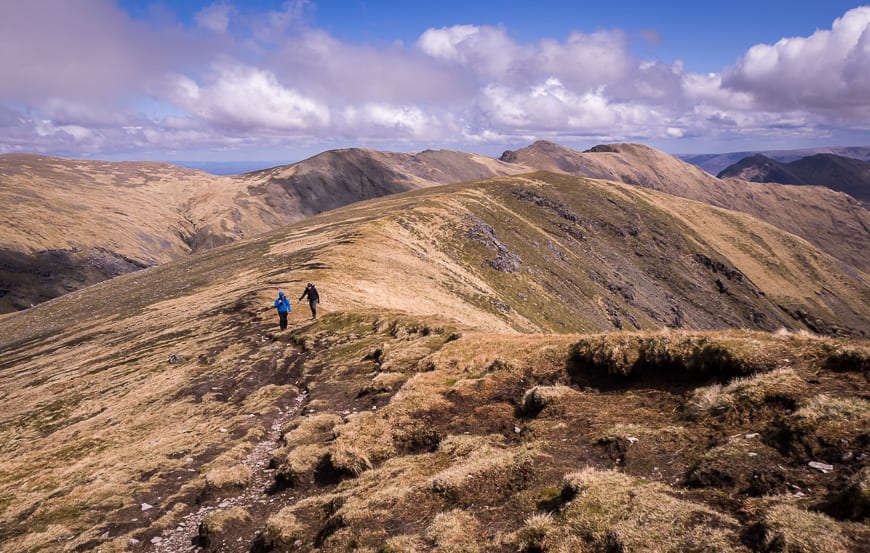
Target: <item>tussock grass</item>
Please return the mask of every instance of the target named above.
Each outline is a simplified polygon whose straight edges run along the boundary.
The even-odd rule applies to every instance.
[[[201,540],[207,546],[215,544],[225,534],[233,529],[251,522],[252,519],[250,513],[245,509],[241,507],[231,507],[233,508],[217,510],[207,514],[203,519],[199,527],[199,536]]]
[[[284,450],[283,458],[277,465],[276,473],[275,474],[277,479],[290,485],[298,485],[308,480],[323,457],[329,452],[326,446],[318,444],[306,444],[294,447],[288,451]]]
[[[726,377],[769,371],[775,367],[778,359],[775,351],[771,351],[769,335],[758,333],[725,332],[715,333],[615,333],[583,337],[571,347],[571,356],[577,372],[592,371],[593,375],[605,375],[623,377],[643,375],[653,377],[684,376]]]
[[[589,468],[564,476],[563,497],[570,498],[560,515],[557,528],[538,523],[538,540],[547,541],[559,536],[575,536],[581,538],[590,550],[641,551],[684,551],[727,552],[744,550],[738,545],[739,522],[702,505],[675,497],[667,486],[638,480],[615,471]]]
[[[425,546],[419,535],[401,535],[388,538],[378,553],[417,553],[425,550]]]
[[[538,513],[526,519],[523,526],[515,534],[514,539],[518,544],[520,551],[524,552],[535,551],[551,551],[555,545],[562,541],[558,531],[558,525],[551,513]]]
[[[368,452],[364,448],[353,445],[340,446],[330,448],[329,458],[331,465],[336,471],[350,473],[356,476],[367,470],[373,469],[373,465]]]
[[[783,368],[766,373],[736,378],[726,385],[716,384],[696,389],[692,394],[686,406],[687,414],[692,417],[717,416],[738,411],[745,412],[762,407],[765,403],[778,401],[793,405],[807,392],[808,385],[792,368]]]
[[[498,497],[521,488],[528,481],[535,469],[535,458],[539,451],[538,445],[526,444],[513,448],[502,448],[492,445],[492,439],[468,436],[472,439],[448,439],[442,442],[441,452],[455,459],[451,466],[434,475],[428,482],[429,489],[438,494],[458,502],[494,500]]]
[[[452,511],[439,513],[425,531],[424,537],[433,544],[433,552],[444,553],[477,553],[484,550],[478,540],[481,530],[479,521],[471,514],[465,511],[457,509]]]
[[[334,429],[335,435],[335,443],[329,446],[333,465],[336,469],[352,472],[357,475],[378,463],[395,455],[396,451],[392,434],[392,427],[385,414],[374,412],[361,412],[347,415],[345,424],[338,426]]]
[[[221,467],[210,470],[205,476],[205,488],[204,493],[208,495],[233,491],[245,488],[251,482],[252,472],[250,468],[242,464],[238,464],[230,467]]]
[[[787,471],[783,466],[787,463],[776,450],[761,442],[758,437],[750,438],[740,436],[732,438],[725,443],[708,450],[690,471],[686,480],[692,486],[724,489],[729,492],[758,496],[786,491],[789,479]]]
[[[836,398],[822,393],[803,402],[794,413],[780,421],[776,439],[784,449],[795,454],[809,457],[818,456],[837,462],[841,454],[865,442],[870,436],[870,401],[858,397]]]
[[[870,345],[854,343],[852,344],[838,344],[834,346],[829,354],[825,363],[825,368],[835,371],[847,371],[866,372],[870,371]]]
[[[765,512],[761,523],[762,535],[761,545],[764,551],[781,553],[848,553],[850,549],[846,538],[834,520],[824,514],[809,512],[789,504],[775,505]]]
[[[300,523],[294,513],[295,506],[291,506],[283,509],[268,519],[262,534],[264,544],[268,547],[283,551],[303,551],[302,546],[302,542],[309,530],[306,526]]]
[[[321,442],[332,435],[334,428],[343,422],[342,417],[333,413],[318,413],[313,415],[293,419],[282,428],[282,439],[286,446],[291,447],[299,445]]]

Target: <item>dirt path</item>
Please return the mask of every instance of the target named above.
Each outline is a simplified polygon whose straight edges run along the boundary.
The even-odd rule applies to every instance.
[[[252,482],[245,490],[235,496],[208,501],[197,510],[185,516],[176,528],[165,531],[157,538],[152,539],[153,551],[160,553],[189,553],[203,550],[196,542],[200,523],[210,513],[216,510],[240,506],[253,514],[271,512],[270,505],[281,499],[281,494],[268,495],[267,490],[274,484],[273,471],[268,468],[273,451],[278,447],[281,429],[289,420],[298,415],[307,397],[304,392],[295,397],[292,403],[273,421],[266,439],[255,446],[242,463],[252,470]],[[239,536],[236,544],[229,544],[221,550],[249,551],[256,535],[252,534],[249,539]]]

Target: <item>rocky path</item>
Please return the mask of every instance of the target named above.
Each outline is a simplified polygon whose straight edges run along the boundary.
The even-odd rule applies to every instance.
[[[277,447],[282,427],[300,412],[307,396],[304,392],[295,397],[286,410],[282,411],[272,424],[265,440],[256,445],[249,455],[243,460],[243,464],[249,467],[252,472],[251,484],[236,496],[206,502],[197,510],[185,516],[176,528],[164,531],[161,535],[152,539],[153,551],[159,553],[190,553],[204,550],[195,543],[200,524],[207,515],[216,510],[234,507],[240,507],[252,512],[260,512],[273,511],[268,506],[279,498],[275,496],[269,496],[266,492],[274,482],[272,471],[269,467],[272,453]],[[239,536],[237,547],[231,548],[240,551],[249,551],[255,536],[251,535],[249,540]]]

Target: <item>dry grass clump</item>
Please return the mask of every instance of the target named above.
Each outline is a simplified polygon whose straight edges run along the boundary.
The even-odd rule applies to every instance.
[[[207,546],[215,545],[225,535],[234,529],[251,522],[252,519],[250,513],[245,509],[241,507],[234,507],[227,509],[223,509],[211,512],[204,517],[199,527],[199,536],[201,541]]]
[[[790,417],[781,421],[778,439],[788,450],[808,456],[814,455],[838,461],[840,455],[870,438],[870,401],[860,398],[835,398],[822,393],[804,402]]]
[[[309,444],[323,441],[332,435],[333,428],[341,424],[343,421],[339,415],[330,413],[319,413],[299,418],[295,418],[282,429],[283,442],[288,446],[293,446],[305,444]]]
[[[440,553],[477,553],[483,550],[477,539],[481,533],[480,525],[476,518],[468,512],[458,509],[453,511],[439,513],[426,530],[424,536],[433,546],[433,551]]]
[[[333,469],[341,473],[349,473],[357,476],[363,472],[372,469],[373,465],[368,453],[364,448],[352,445],[346,445],[342,447],[330,447],[329,460]]]
[[[439,450],[456,460],[450,467],[435,474],[428,482],[429,489],[456,501],[473,501],[483,502],[521,488],[533,473],[538,447],[532,444],[527,444],[512,448],[500,448],[492,445],[492,439],[474,437],[478,439],[456,440],[449,438],[442,442]]]
[[[714,334],[656,333],[612,333],[581,338],[571,348],[571,358],[577,369],[588,368],[599,374],[626,376],[644,373],[654,376],[661,371],[676,371],[690,375],[726,376],[768,371],[776,365],[776,356],[769,343],[772,337],[758,333],[718,333]]]
[[[835,346],[828,356],[825,362],[825,368],[835,371],[847,371],[866,372],[870,371],[870,345],[854,343],[848,344],[839,344]]]
[[[687,414],[693,417],[721,415],[730,412],[752,410],[768,402],[782,401],[791,404],[795,403],[806,391],[808,387],[805,381],[791,368],[784,368],[765,373],[736,378],[726,385],[717,384],[695,389],[686,406]]]
[[[522,371],[532,369],[537,377],[547,381],[549,376],[560,376],[564,374],[565,361],[572,343],[576,339],[576,335],[536,335],[490,334],[474,333],[448,343],[432,355],[431,359],[434,365],[445,372],[454,372],[466,375],[471,374],[483,374],[495,370],[509,370]]]
[[[205,486],[204,494],[211,495],[243,489],[250,484],[252,477],[252,472],[250,468],[242,464],[238,464],[228,467],[220,467],[210,470],[205,476]]]
[[[295,486],[305,482],[313,473],[320,460],[327,454],[328,450],[327,446],[316,444],[308,444],[295,447],[284,454],[282,461],[277,465],[277,469],[275,474],[276,478],[287,484]]]
[[[850,550],[847,546],[847,540],[835,521],[826,515],[810,512],[788,504],[781,504],[773,507],[766,512],[761,522],[762,537],[761,546],[765,552],[800,553],[846,553]]]
[[[366,411],[347,415],[345,424],[338,426],[334,429],[335,441],[330,447],[330,451],[333,465],[336,469],[350,472],[357,474],[397,454],[392,433],[392,426],[384,413]]]
[[[638,480],[616,471],[589,468],[564,476],[563,497],[571,498],[561,514],[556,534],[580,537],[592,550],[637,551],[709,552],[744,551],[738,544],[739,525],[736,520],[716,512],[705,506],[674,497],[667,486]],[[544,526],[545,535],[542,539],[547,540],[554,531]]]
[[[567,529],[561,526],[551,513],[538,513],[526,519],[523,526],[514,534],[513,538],[517,545],[520,552],[525,553],[539,552],[558,553],[581,553],[588,549],[581,538],[575,535],[570,535]]]
[[[582,394],[576,390],[567,386],[561,385],[553,386],[536,386],[526,391],[522,399],[522,411],[525,416],[534,417],[538,415],[545,410],[550,414],[555,415],[563,412],[565,406],[573,401],[577,401],[581,398]]]
[[[418,553],[426,549],[421,538],[416,535],[402,535],[388,538],[378,553]]]
[[[283,509],[269,518],[263,531],[262,535],[265,546],[281,551],[302,551],[302,541],[306,534],[306,527],[298,521],[294,513],[295,506],[291,506]]]
[[[781,468],[786,462],[777,451],[761,442],[757,437],[751,438],[740,436],[731,439],[727,442],[706,452],[688,474],[687,483],[691,486],[720,488],[727,491],[758,496],[786,491],[788,478],[785,469]]]

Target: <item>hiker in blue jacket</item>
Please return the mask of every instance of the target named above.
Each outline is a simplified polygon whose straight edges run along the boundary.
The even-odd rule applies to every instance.
[[[274,305],[278,312],[279,318],[280,329],[284,331],[287,327],[287,317],[291,310],[291,305],[283,291],[278,291],[278,298],[275,300]]]

